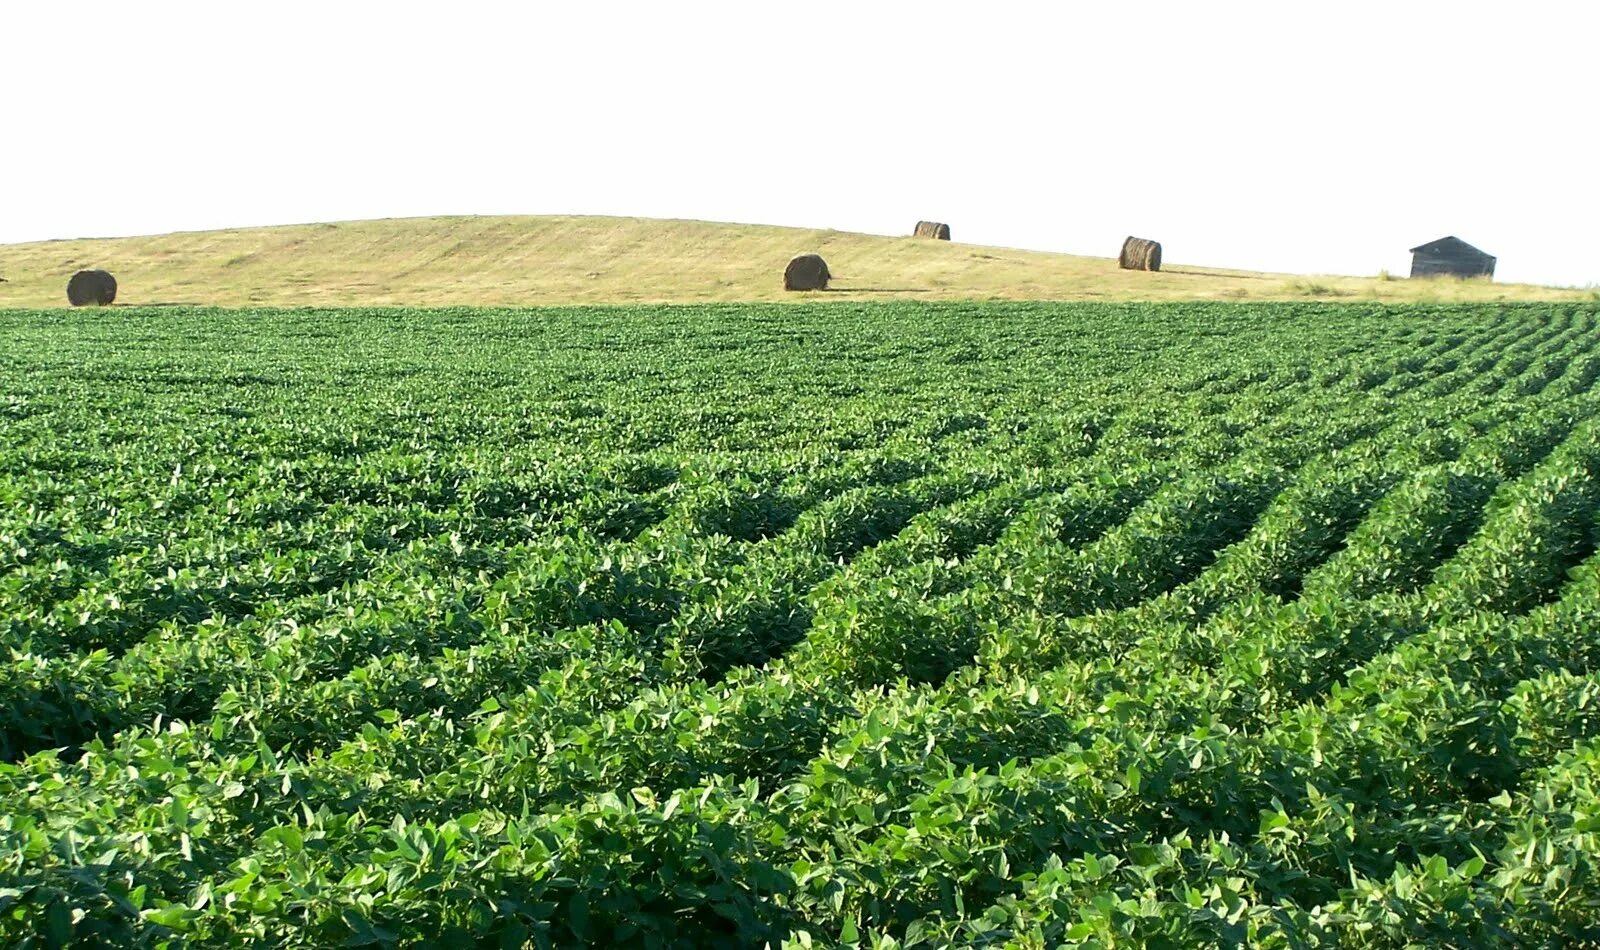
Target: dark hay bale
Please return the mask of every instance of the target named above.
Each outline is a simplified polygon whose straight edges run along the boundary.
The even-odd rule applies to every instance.
[[[948,224],[928,221],[920,221],[915,225],[914,236],[949,241],[950,237],[950,228]]]
[[[789,291],[826,290],[831,277],[826,262],[817,254],[805,254],[794,257],[786,268],[784,276],[784,290]]]
[[[67,294],[70,304],[75,307],[92,305],[105,306],[114,303],[117,291],[116,279],[109,272],[102,270],[86,270],[77,272],[70,280],[67,287]]]
[[[1159,271],[1161,263],[1161,246],[1158,242],[1129,236],[1124,242],[1118,262],[1120,268],[1136,270]]]

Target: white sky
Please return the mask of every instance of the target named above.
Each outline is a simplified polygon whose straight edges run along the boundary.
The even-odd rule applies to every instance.
[[[11,0],[0,9],[0,243],[265,224],[455,213],[592,213],[767,223],[901,234],[920,218],[950,221],[957,241],[1113,256],[1128,233],[1162,240],[1167,262],[1311,273],[1407,273],[1409,247],[1452,233],[1500,258],[1495,279],[1576,285],[1600,283],[1596,44],[1600,2],[1162,2],[781,2],[580,3],[140,2]]]

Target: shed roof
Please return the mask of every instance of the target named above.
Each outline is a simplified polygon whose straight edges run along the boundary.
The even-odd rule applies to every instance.
[[[1412,248],[1409,253],[1437,253],[1441,252],[1454,253],[1468,252],[1491,260],[1493,256],[1453,236],[1447,236]]]

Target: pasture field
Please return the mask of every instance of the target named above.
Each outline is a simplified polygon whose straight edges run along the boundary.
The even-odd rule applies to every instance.
[[[1166,247],[1167,265],[1158,273],[1119,270],[1115,259],[965,244],[958,226],[955,242],[801,228],[695,221],[587,216],[484,216],[376,220],[178,233],[143,237],[67,240],[0,246],[0,308],[66,306],[66,282],[79,268],[108,268],[119,281],[117,305],[229,306],[500,306],[793,301],[796,295],[783,292],[781,275],[788,260],[798,253],[819,252],[838,276],[825,299],[914,301],[990,299],[1121,301],[1195,300],[1568,301],[1595,303],[1600,292],[1449,278],[1417,280],[1259,273],[1193,265],[1180,247]],[[1105,256],[1117,253],[1121,235],[1102,248]]]
[[[730,946],[1557,945],[1600,940],[1600,324],[1597,304],[899,303],[559,309],[0,311],[0,941],[8,945],[725,945]]]

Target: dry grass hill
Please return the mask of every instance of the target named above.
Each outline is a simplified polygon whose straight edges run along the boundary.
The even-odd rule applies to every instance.
[[[164,304],[240,306],[459,305],[515,305],[889,298],[1133,300],[1220,299],[1542,300],[1591,298],[1589,291],[1447,279],[1419,280],[1268,274],[1188,266],[1170,258],[1160,273],[1120,271],[1113,259],[821,230],[654,219],[567,216],[497,217],[396,219],[181,233],[148,237],[70,240],[0,246],[0,307],[64,307],[66,280],[79,268],[105,268],[117,276],[117,305]],[[791,255],[811,251],[823,254],[837,278],[831,290],[814,294],[784,293],[780,276]]]

